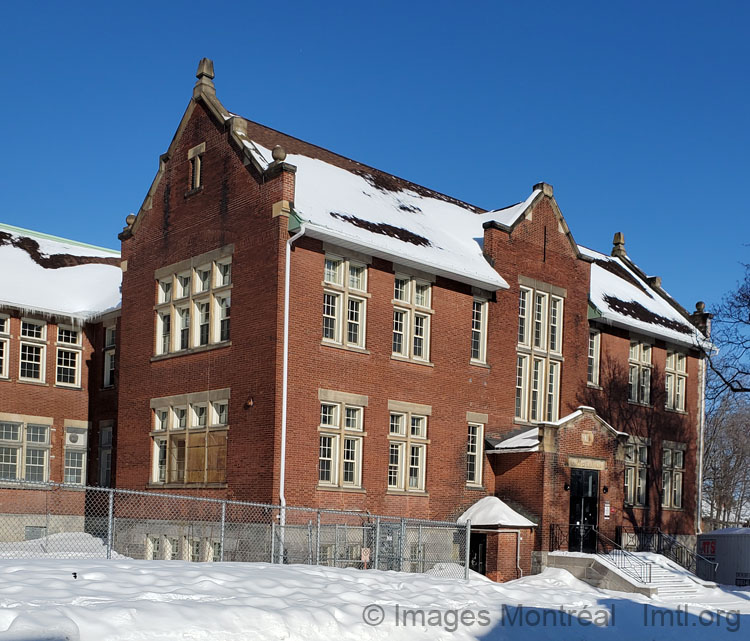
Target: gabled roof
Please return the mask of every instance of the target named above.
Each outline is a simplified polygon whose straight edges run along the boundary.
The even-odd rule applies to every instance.
[[[596,316],[607,323],[663,339],[669,342],[694,347],[705,342],[705,337],[688,319],[677,303],[666,293],[650,284],[639,269],[629,259],[606,255],[579,245],[581,255],[591,260],[590,301],[596,311]]]
[[[539,427],[534,427],[511,435],[503,439],[487,439],[493,447],[486,453],[491,453],[534,452],[539,451]]]
[[[103,313],[118,306],[120,302],[121,269],[119,252],[8,225],[0,224],[0,273],[4,274],[2,287],[0,291],[0,306],[49,315],[58,315],[81,321]]]

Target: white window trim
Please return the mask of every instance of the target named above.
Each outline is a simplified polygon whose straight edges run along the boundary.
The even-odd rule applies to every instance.
[[[9,378],[10,343],[9,339],[2,336],[0,336],[0,346],[2,346],[2,360],[0,360],[0,378],[5,379]]]
[[[20,322],[19,335],[20,340],[27,342],[42,342],[46,343],[47,339],[47,322],[22,317]],[[42,329],[40,338],[25,336],[23,333],[23,327],[24,323],[40,326]]]
[[[15,480],[26,480],[26,458],[28,449],[41,450],[44,452],[44,468],[42,481],[29,481],[32,482],[45,482],[49,481],[50,476],[50,463],[51,437],[52,425],[27,419],[26,420],[16,421],[4,420],[0,422],[13,424],[18,426],[19,434],[19,440],[4,440],[0,435],[0,447],[5,448],[9,448],[17,450],[16,464],[16,475]],[[32,442],[28,441],[27,428],[30,426],[37,426],[46,428],[46,442],[42,443]]]
[[[484,447],[484,432],[485,426],[481,423],[469,422],[467,428],[467,485],[473,487],[481,487],[483,479]],[[475,457],[474,479],[470,477],[468,466],[471,455]],[[469,430],[476,428],[475,445],[475,451],[472,452]]]
[[[419,493],[424,494],[426,490],[427,447],[430,443],[429,437],[429,413],[424,413],[417,411],[411,411],[405,406],[403,410],[390,409],[389,415],[388,441],[389,445],[387,474],[390,468],[390,449],[392,444],[401,444],[400,449],[398,477],[398,486],[391,485],[386,477],[388,491],[393,492]],[[418,487],[414,488],[409,487],[408,483],[411,460],[411,446],[421,447],[421,453]],[[424,436],[413,435],[411,430],[412,418],[422,419],[424,423]],[[403,428],[403,433],[398,434],[390,432],[391,416],[403,416],[401,424]]]
[[[18,372],[19,380],[22,381],[38,383],[46,383],[46,359],[47,347],[44,343],[29,341],[23,339],[19,344],[19,363]],[[21,357],[22,351],[24,345],[34,347],[40,349],[40,378],[25,377],[21,375],[22,363]]]
[[[80,388],[81,386],[81,372],[82,350],[65,346],[56,347],[55,368],[55,386],[59,387]],[[60,368],[59,360],[61,352],[67,352],[75,355],[75,368],[74,383],[62,382],[59,380]]]
[[[587,366],[587,384],[595,387],[599,387],[600,375],[601,331],[590,328],[589,335]],[[591,372],[588,372],[588,365],[590,361],[592,363]]]
[[[433,284],[427,280],[400,272],[394,274],[394,289],[392,301],[394,315],[391,327],[391,343],[392,347],[391,358],[398,360],[407,360],[413,362],[430,364],[432,315],[435,313],[431,306],[433,297]],[[403,330],[403,351],[397,352],[393,350],[393,337],[395,333],[395,312],[402,312],[404,317]],[[422,356],[416,355],[415,345],[417,318],[424,318],[423,331]],[[406,281],[405,290],[406,298],[402,300],[395,297],[395,281]],[[426,304],[416,304],[416,290],[417,284],[426,287]]]
[[[227,246],[174,265],[170,274],[170,266],[156,271],[157,290],[161,292],[161,283],[171,279],[172,285],[172,295],[170,301],[160,302],[156,305],[154,356],[159,356],[184,354],[196,349],[204,349],[216,345],[223,345],[231,341],[231,320],[229,337],[221,341],[221,310],[218,299],[226,298],[231,302],[232,281],[231,272],[233,246]],[[208,339],[206,343],[201,344],[198,304],[208,304]],[[188,320],[189,328],[187,347],[182,347],[182,317],[180,311],[188,309]],[[163,349],[162,338],[163,316],[170,318],[170,337],[167,351]],[[220,265],[230,265],[229,283],[224,285],[221,281]],[[198,289],[201,282],[197,274],[202,271],[209,271],[206,289]],[[189,281],[184,289],[180,284],[180,278],[188,278]]]
[[[687,371],[687,354],[676,350],[668,350],[667,354],[665,370],[665,390],[666,394],[665,405],[665,409],[682,413],[686,412],[687,403],[686,401],[688,374]],[[678,393],[678,389],[681,384],[682,390],[681,396]],[[672,381],[671,386],[669,381]]]
[[[629,350],[628,373],[628,402],[647,406],[651,406],[651,395],[653,346],[648,342],[638,339],[631,339]],[[631,376],[631,372],[636,372],[635,385],[632,384]],[[648,384],[648,389],[644,391],[644,384]]]
[[[326,253],[324,259],[324,271],[322,284],[324,295],[333,296],[335,301],[334,328],[334,337],[328,337],[322,334],[321,343],[356,350],[366,350],[367,300],[370,296],[368,292],[368,266],[360,261],[341,255]],[[359,304],[358,341],[349,341],[349,300],[356,300]],[[362,269],[361,280],[361,289],[351,286],[351,268]],[[334,281],[329,279],[327,266],[329,262],[337,263]]]
[[[625,484],[627,484],[628,469],[632,470],[632,482],[629,487],[629,491],[624,489],[624,501],[625,505],[631,506],[639,508],[644,508],[648,506],[648,477],[649,457],[651,456],[650,447],[647,443],[639,439],[630,439],[625,446],[626,450],[632,447],[633,457],[632,461],[628,461],[625,457]],[[643,486],[643,500],[639,502],[637,499],[640,474],[638,473],[641,469],[645,471],[646,476]],[[640,455],[641,448],[646,448],[646,460],[642,461]]]
[[[665,441],[662,445],[662,468],[661,507],[674,510],[680,510],[684,509],[684,481],[686,448],[686,444],[682,443],[671,443]],[[675,500],[675,479],[679,477],[680,497],[679,506]],[[682,463],[680,467],[675,464],[676,453],[680,452]],[[666,453],[669,453],[669,464],[664,464]]]
[[[364,438],[367,434],[364,430],[364,407],[343,402],[324,400],[320,402],[321,411],[320,415],[322,419],[322,406],[328,406],[334,408],[332,422],[324,424],[319,420],[318,429],[318,448],[320,448],[320,438],[325,437],[331,438],[331,479],[327,481],[320,479],[320,451],[317,460],[318,487],[329,488],[339,488],[362,489],[362,462],[364,443]],[[345,463],[344,454],[347,439],[357,441],[355,457],[354,482],[346,482],[344,471]],[[351,428],[346,425],[346,409],[355,409],[359,414],[359,424],[357,428]]]
[[[483,365],[487,363],[487,342],[488,317],[489,305],[487,300],[475,297],[472,302],[471,350],[470,357],[470,362]],[[480,316],[480,326],[478,330],[474,328],[474,307],[479,304]],[[476,331],[479,335],[479,346],[478,355],[474,357],[474,335]]]

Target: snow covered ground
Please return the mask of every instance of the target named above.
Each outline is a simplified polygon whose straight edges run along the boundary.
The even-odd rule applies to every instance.
[[[652,600],[636,595],[600,591],[578,581],[563,570],[548,569],[542,574],[499,585],[477,576],[469,582],[435,576],[389,572],[334,569],[312,566],[168,561],[23,559],[0,561],[0,641],[74,641],[190,639],[194,640],[330,640],[485,639],[490,640],[569,639],[704,639],[731,638],[750,629],[750,592],[702,588],[691,600],[685,615],[683,603]],[[741,612],[718,614],[719,609]]]

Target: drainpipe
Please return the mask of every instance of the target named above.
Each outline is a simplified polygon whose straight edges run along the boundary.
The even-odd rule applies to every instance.
[[[288,382],[288,358],[290,287],[290,260],[292,244],[305,233],[306,229],[303,222],[298,232],[288,239],[286,243],[285,262],[284,318],[283,335],[283,364],[282,387],[281,447],[279,493],[281,509],[280,516],[280,540],[279,563],[283,563],[283,547],[286,513],[285,482],[286,454],[287,412]]]
[[[705,395],[706,373],[706,356],[700,358],[699,367],[699,408],[698,427],[699,435],[697,473],[697,500],[696,531],[699,535],[702,531],[702,490],[703,468],[704,444],[705,416],[705,408],[706,402]]]

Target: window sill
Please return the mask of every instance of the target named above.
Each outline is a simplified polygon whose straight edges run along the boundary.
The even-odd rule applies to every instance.
[[[19,378],[14,381],[21,384],[25,384],[45,387],[49,387],[50,385],[42,381],[39,381],[23,379]]]
[[[472,359],[469,361],[469,365],[486,369],[491,369],[491,367],[485,362]]]
[[[601,385],[595,383],[587,382],[587,387],[591,389],[601,390],[603,389],[601,386]]]
[[[345,351],[356,353],[369,355],[370,351],[365,348],[359,347],[349,346],[337,343],[327,342],[329,341],[322,340],[320,344],[322,346]]]
[[[315,489],[319,491],[334,492],[355,493],[362,494],[366,494],[366,490],[364,488],[356,487],[343,487],[337,486],[317,485]]]
[[[682,410],[674,408],[669,408],[665,407],[665,411],[675,414],[680,415],[687,415],[689,411],[685,410]]]
[[[467,483],[465,487],[465,489],[475,491],[480,491],[487,492],[487,488],[482,485],[473,484],[469,484]]]
[[[637,401],[635,401],[628,399],[628,403],[631,405],[639,406],[645,408],[652,409],[653,407],[652,405],[648,403],[644,403]]]
[[[116,386],[114,385],[109,385],[107,386],[101,387],[100,386],[99,391],[102,392],[112,391],[116,389]]]
[[[217,343],[185,349],[174,352],[152,356],[150,360],[154,362],[168,359],[183,356],[199,353],[221,348],[230,347],[232,344],[231,340]]]
[[[684,512],[685,508],[668,507],[662,506],[661,505],[661,509],[662,511],[673,512]]]
[[[83,387],[74,385],[68,385],[59,383],[55,383],[53,387],[60,389],[76,390],[80,391],[83,390]]]
[[[165,483],[149,482],[146,486],[147,489],[223,489],[227,488],[227,482],[219,483]]]
[[[648,510],[649,510],[649,506],[643,505],[637,505],[626,503],[624,503],[624,507],[629,509]]]
[[[386,495],[404,496],[425,497],[429,497],[429,493],[425,491],[412,491],[392,489],[388,489],[386,492]]]
[[[0,381],[9,381],[11,380],[10,377],[6,376],[0,376]]]
[[[184,198],[186,199],[194,195],[201,193],[203,190],[203,185],[200,186],[196,188],[192,189],[191,189],[186,192],[185,191]]]
[[[429,367],[434,367],[434,363],[429,361],[425,361],[419,360],[397,355],[398,354],[392,354],[390,358],[395,361],[414,364]]]

